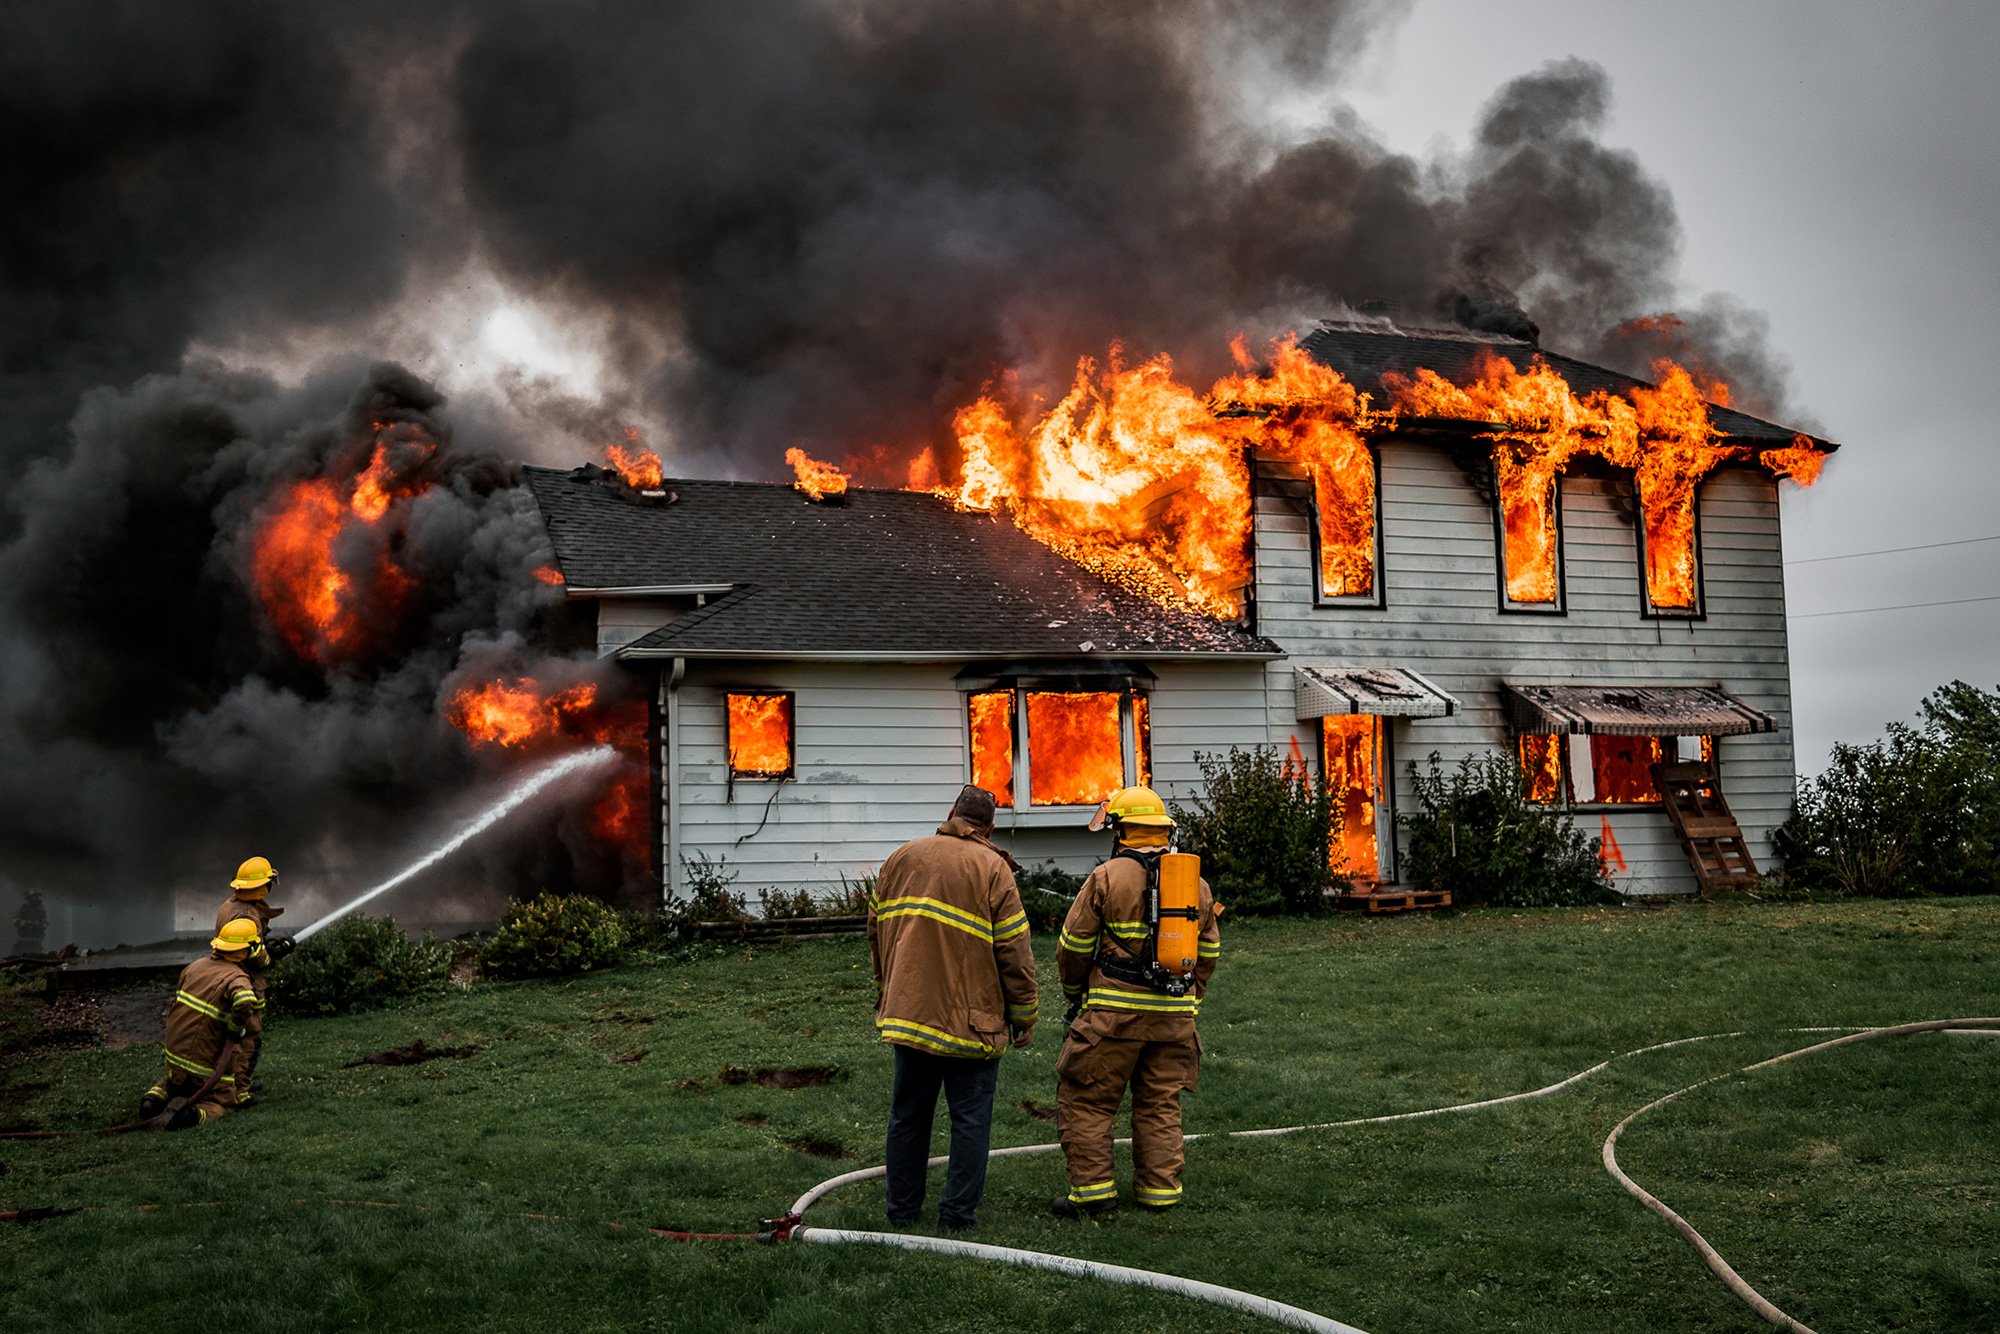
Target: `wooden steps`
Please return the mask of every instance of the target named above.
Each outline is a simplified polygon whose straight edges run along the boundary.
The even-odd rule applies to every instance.
[[[1358,889],[1336,897],[1337,907],[1364,909],[1370,914],[1450,907],[1452,900],[1450,892],[1399,888],[1391,886],[1368,889]]]
[[[1654,784],[1661,795],[1664,809],[1696,875],[1698,890],[1703,899],[1723,890],[1748,888],[1761,878],[1739,826],[1722,793],[1715,769],[1705,763],[1675,763],[1650,766]]]

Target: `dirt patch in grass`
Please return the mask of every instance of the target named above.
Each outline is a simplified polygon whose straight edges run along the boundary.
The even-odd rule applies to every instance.
[[[839,1066],[816,1066],[785,1068],[758,1067],[753,1069],[729,1065],[718,1076],[719,1082],[725,1085],[741,1085],[749,1083],[780,1089],[794,1089],[829,1085],[843,1073]]]
[[[614,1057],[612,1064],[634,1065],[642,1061],[647,1054],[646,1050],[639,1050],[635,1049]]]
[[[472,1044],[456,1047],[430,1047],[421,1038],[407,1046],[389,1049],[361,1057],[345,1063],[344,1068],[353,1068],[365,1065],[406,1066],[443,1058],[464,1060],[484,1049],[482,1044]]]
[[[763,1127],[769,1125],[769,1117],[759,1114],[744,1114],[734,1118],[738,1123],[748,1127]]]
[[[1024,1112],[1038,1120],[1053,1123],[1057,1120],[1057,1108],[1038,1103],[1031,1099],[1022,1099],[1018,1105]]]
[[[646,1011],[627,1011],[623,1009],[613,1009],[606,1011],[597,1011],[593,1017],[606,1022],[630,1026],[639,1026],[650,1025],[656,1022],[656,1016]]]
[[[817,1158],[845,1160],[857,1159],[859,1154],[836,1142],[813,1135],[802,1135],[787,1138],[782,1141],[788,1148]]]

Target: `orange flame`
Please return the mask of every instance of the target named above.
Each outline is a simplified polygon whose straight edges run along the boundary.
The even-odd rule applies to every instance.
[[[627,426],[626,433],[631,449],[614,442],[606,446],[606,459],[628,487],[644,490],[660,489],[664,476],[663,463],[656,453],[642,446],[639,429]]]
[[[1120,719],[1121,695],[1110,692],[1067,693],[1057,692],[1030,692],[1027,697],[1030,805],[1096,805],[1125,786]]]
[[[293,483],[252,540],[251,579],[265,612],[288,646],[300,657],[322,665],[345,660],[367,651],[392,623],[416,585],[391,554],[392,531],[383,523],[395,502],[419,495],[433,484],[421,471],[438,446],[417,426],[377,422],[369,465],[350,482],[329,475]],[[350,534],[375,530],[370,541],[350,543]]]
[[[972,767],[972,783],[993,793],[1002,809],[1013,806],[1014,749],[1013,744],[1013,691],[1005,690],[972,693],[968,698]]]
[[[544,565],[533,571],[534,578],[541,583],[554,587],[564,586],[566,582],[564,577],[559,569],[551,565]]]
[[[1590,738],[1595,801],[1603,803],[1656,803],[1662,799],[1651,777],[1650,766],[1668,760],[1666,739],[1656,736],[1609,736],[1595,735]]]
[[[1526,733],[1519,736],[1519,757],[1527,789],[1526,800],[1539,804],[1560,803],[1563,793],[1562,759],[1564,739],[1558,735]]]
[[[1332,715],[1321,719],[1324,729],[1324,776],[1332,798],[1334,830],[1330,848],[1331,869],[1356,881],[1373,882],[1379,879],[1379,853],[1376,829],[1376,780],[1378,719],[1369,715]]]
[[[794,447],[788,449],[785,457],[795,474],[795,487],[816,501],[844,495],[850,480],[847,474],[830,464],[814,460],[801,449]]]
[[[1827,454],[1816,447],[1804,436],[1797,436],[1790,447],[1761,451],[1759,461],[1776,476],[1789,479],[1804,487],[1810,487],[1817,481],[1827,460]]]
[[[444,705],[444,716],[477,747],[536,753],[579,741],[614,746],[625,758],[589,812],[588,821],[593,836],[619,849],[635,863],[646,859],[650,824],[645,814],[649,788],[646,758],[646,706],[635,700],[604,701],[597,687],[587,682],[552,690],[530,677],[516,677],[458,689]]]
[[[792,697],[782,694],[729,693],[726,698],[728,760],[734,774],[756,776],[782,776],[793,772],[793,722]]]

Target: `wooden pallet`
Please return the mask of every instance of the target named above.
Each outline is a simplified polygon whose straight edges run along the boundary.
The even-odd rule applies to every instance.
[[[1705,763],[1675,763],[1651,765],[1653,779],[1671,824],[1695,872],[1699,893],[1705,898],[1723,890],[1747,888],[1761,879],[1741,830],[1722,793],[1716,771]]]
[[[1447,907],[1451,906],[1452,900],[1450,891],[1428,891],[1389,887],[1364,890],[1357,890],[1338,896],[1336,902],[1340,907],[1364,909],[1371,914]]]

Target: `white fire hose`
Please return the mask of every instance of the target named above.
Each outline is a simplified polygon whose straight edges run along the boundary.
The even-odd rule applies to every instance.
[[[846,1172],[815,1185],[798,1198],[786,1218],[775,1221],[777,1238],[828,1244],[870,1243],[1031,1267],[1188,1296],[1318,1334],[1364,1334],[1351,1325],[1254,1294],[1178,1276],[1042,1252],[922,1235],[863,1231],[806,1226],[801,1220],[806,1210],[836,1188],[885,1176],[886,1166]],[[1851,1031],[1835,1028],[1780,1029],[1784,1033],[1845,1032],[1845,1036],[1820,1042],[1694,1083],[1643,1106],[1619,1123],[1603,1144],[1604,1167],[1626,1190],[1669,1221],[1732,1292],[1770,1323],[1795,1334],[1814,1333],[1755,1292],[1685,1220],[1627,1176],[1617,1165],[1614,1146],[1620,1134],[1640,1116],[1708,1084],[1832,1048],[1879,1038],[1931,1032],[2000,1032],[2000,1017],[1923,1021]],[[1610,1058],[1558,1082],[1530,1091],[1460,1104],[1385,1115],[1263,1129],[1189,1134],[1186,1141],[1210,1138],[1255,1138],[1386,1123],[1478,1110],[1553,1095],[1629,1058],[1685,1045],[1747,1036],[1743,1031],[1688,1037],[1645,1046]],[[990,1159],[1057,1152],[1061,1144],[1034,1144],[994,1149]],[[946,1155],[929,1159],[930,1167],[948,1163]],[[1129,1146],[1129,1137],[1114,1142]]]

